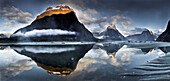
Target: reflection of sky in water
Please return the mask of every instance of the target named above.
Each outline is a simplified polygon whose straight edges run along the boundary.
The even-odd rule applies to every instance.
[[[86,53],[84,57],[80,59],[74,71],[69,75],[65,76],[61,76],[55,75],[53,74],[49,75],[46,70],[42,69],[41,67],[37,67],[36,63],[34,61],[30,60],[30,58],[20,54],[9,48],[3,49],[5,50],[0,50],[0,72],[0,80],[4,80],[4,81],[8,80],[11,81],[15,80],[15,81],[19,80],[24,81],[29,81],[34,80],[39,81],[37,80],[46,81],[97,81],[114,81],[112,80],[120,81],[124,81],[133,80],[131,81],[138,80],[150,80],[161,79],[159,80],[166,79],[163,77],[169,78],[169,77],[168,73],[161,74],[159,75],[155,75],[155,73],[159,73],[155,71],[156,70],[162,69],[162,71],[158,71],[161,73],[162,72],[168,72],[168,71],[170,67],[170,63],[167,63],[167,62],[169,58],[165,53],[158,48],[153,48],[155,49],[149,48],[144,49],[138,48],[128,48],[125,44],[123,47],[116,51],[108,54],[108,50],[105,50],[101,48],[93,48]],[[149,73],[153,73],[153,75],[149,75]],[[155,77],[160,77],[161,76],[161,78],[157,78]],[[150,71],[150,70],[155,70],[154,71]],[[81,53],[81,49],[79,52]],[[51,47],[50,50],[52,50]],[[74,58],[71,59],[74,60]],[[32,49],[34,48],[29,48]],[[73,48],[68,48],[71,49]],[[56,50],[58,49],[53,49]],[[68,54],[70,53],[69,51]],[[146,74],[147,76],[144,75]]]
[[[29,59],[31,59],[27,57],[16,53],[15,51],[9,48],[5,48],[4,50],[0,50],[0,63],[1,67],[3,64],[4,66],[10,63],[14,63],[18,61],[18,60]]]

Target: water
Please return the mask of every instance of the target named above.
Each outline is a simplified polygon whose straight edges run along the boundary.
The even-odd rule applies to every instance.
[[[40,44],[35,45],[29,44],[31,45],[14,45],[8,46],[8,45],[0,47],[0,81],[170,81],[170,47],[168,43],[154,43],[156,42],[148,43],[137,43],[115,42],[107,43],[94,43],[68,44],[62,43],[58,45],[56,44],[52,44],[38,45]]]

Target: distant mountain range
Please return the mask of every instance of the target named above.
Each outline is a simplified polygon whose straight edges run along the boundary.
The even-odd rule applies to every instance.
[[[126,38],[130,41],[155,41],[156,37],[153,32],[148,30],[149,29],[145,29],[141,34],[136,34],[127,36]]]

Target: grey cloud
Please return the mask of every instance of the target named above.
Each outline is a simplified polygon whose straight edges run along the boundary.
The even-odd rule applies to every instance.
[[[133,23],[129,20],[131,19],[122,15],[118,14],[119,15],[112,16],[110,19],[110,24],[118,24],[116,23],[121,22],[121,26],[126,29],[127,27],[128,29],[131,25]]]
[[[0,17],[2,18],[6,18],[6,19],[15,21],[21,23],[30,23],[28,22],[32,21],[32,14],[31,13],[22,11],[15,7],[7,4],[3,5],[1,5],[0,8]],[[2,2],[1,4],[3,4]]]
[[[12,21],[11,22],[7,22],[3,23],[3,25],[10,26],[15,26],[16,22]]]
[[[95,14],[99,14],[99,12],[98,12],[94,9],[87,9],[87,13],[97,15]]]
[[[32,67],[33,61],[25,60],[21,60],[15,63],[12,63],[6,66],[0,66],[0,80],[5,81],[9,79],[18,75],[23,72],[23,71],[32,69]]]
[[[95,7],[97,6],[103,9],[112,9],[127,10],[135,10],[140,11],[138,10],[143,11],[149,10],[147,11],[161,9],[165,7],[168,7],[169,5],[170,0],[169,2],[169,0],[141,0],[143,1],[139,0],[94,0],[92,1],[90,0],[87,2],[90,7]]]
[[[110,23],[106,22],[102,23],[99,24],[99,25],[102,29],[106,29],[107,27],[111,25]]]
[[[107,19],[107,17],[103,17],[98,19],[97,18],[87,17],[80,17],[80,21],[82,21],[82,23],[86,25],[97,24],[103,22],[105,22]]]
[[[99,23],[99,27],[95,28],[93,32],[96,33],[98,33],[104,31],[107,27],[111,25],[110,23],[106,22],[101,22],[103,23]]]
[[[121,23],[122,27],[126,28],[125,29],[130,27],[132,23],[130,22],[132,21],[122,21]]]
[[[111,19],[106,19],[105,21],[98,23],[99,27],[94,29],[96,33],[97,32],[101,32],[105,30],[108,26],[116,24],[121,24],[119,25],[123,27],[123,29],[125,29],[130,28],[132,23],[130,19],[130,18],[127,17],[123,15],[118,14],[116,15],[109,18]],[[107,22],[107,20],[108,20],[108,21]]]

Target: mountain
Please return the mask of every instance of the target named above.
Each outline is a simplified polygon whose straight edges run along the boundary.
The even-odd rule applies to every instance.
[[[156,41],[169,42],[170,42],[170,20],[169,20],[166,30],[158,37]]]
[[[100,36],[104,37],[102,39],[105,41],[123,41],[127,39],[117,30],[115,25],[111,25],[113,26],[106,27],[108,28],[104,31],[100,33]]]
[[[29,25],[25,27],[18,30],[11,35],[10,38],[15,39],[18,41],[94,41],[96,40],[93,36],[91,32],[88,31],[88,29],[86,29],[84,25],[79,22],[77,17],[76,14],[73,9],[72,9],[68,6],[64,6],[60,5],[53,9],[52,7],[48,7],[46,11],[37,17],[35,21],[34,21]]]
[[[106,51],[108,55],[110,55],[114,57],[119,50],[120,49],[125,45],[121,44],[95,44],[93,47],[93,49],[101,49]]]
[[[0,38],[7,38],[7,36],[3,34],[0,34]]]
[[[127,36],[126,38],[130,41],[154,41],[155,40],[155,36],[153,32],[148,30],[149,29],[145,29],[141,34],[136,34]]]
[[[159,47],[159,49],[163,51],[163,52],[167,54],[168,53],[170,52],[170,46],[166,46],[168,47]]]
[[[29,57],[40,67],[45,70],[50,74],[55,74],[63,76],[71,74],[76,68],[78,63],[80,59],[84,57],[87,52],[94,46],[92,45],[63,45],[61,46],[11,46],[12,49],[18,53],[25,56]]]

